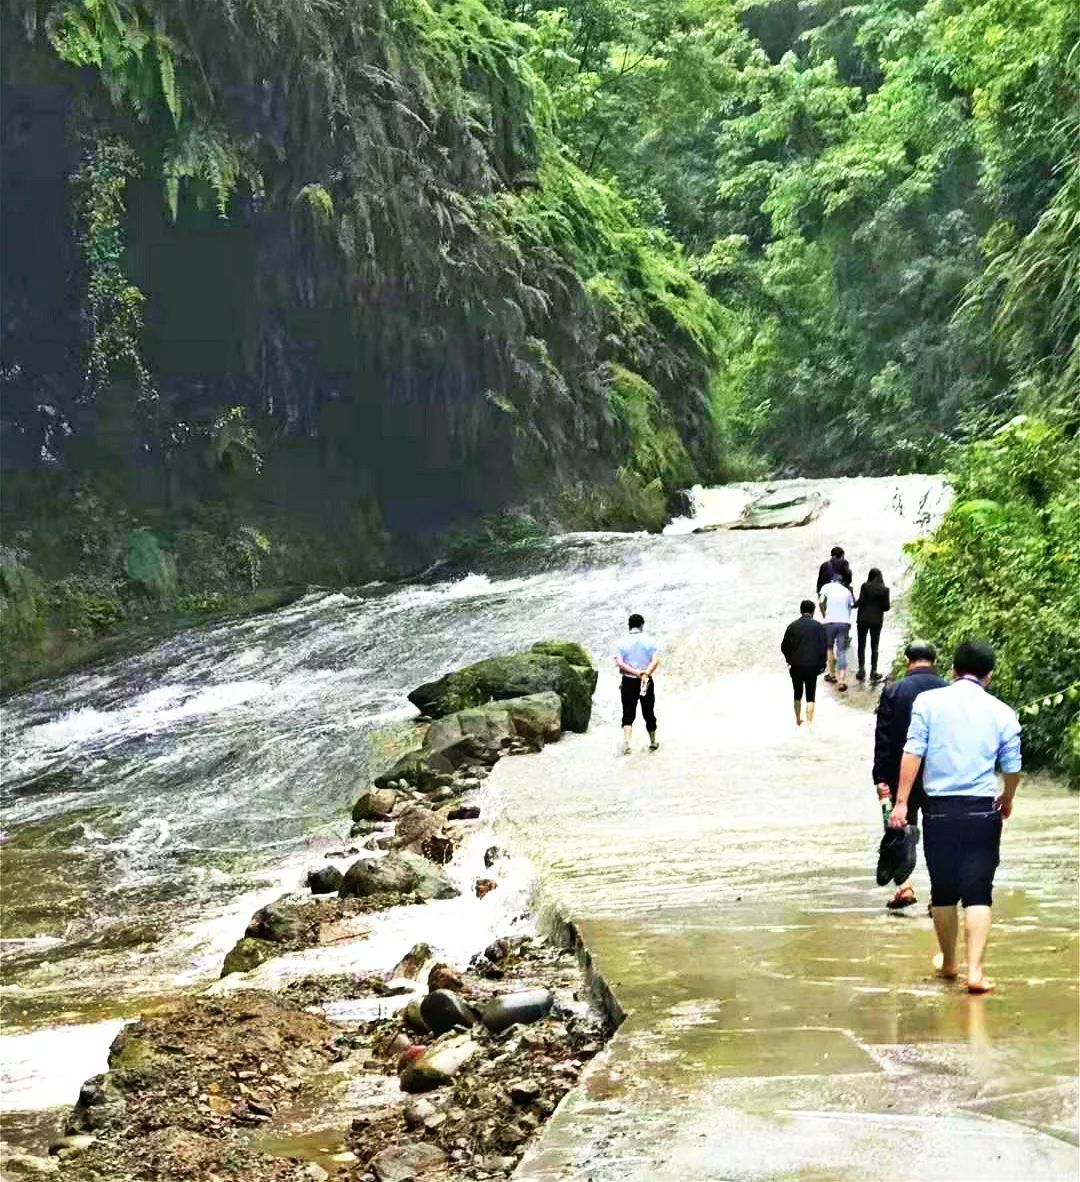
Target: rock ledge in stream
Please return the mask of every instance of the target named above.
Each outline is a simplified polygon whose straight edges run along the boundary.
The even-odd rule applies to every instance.
[[[447,674],[436,681],[419,686],[409,694],[409,700],[425,714],[437,719],[465,710],[476,708],[494,700],[517,699],[548,691],[557,693],[561,701],[562,726],[569,731],[583,732],[587,729],[591,713],[592,696],[597,683],[597,671],[590,665],[573,664],[563,653],[570,651],[577,656],[580,646],[567,649],[567,642],[543,641],[531,651],[507,656],[490,658]]]

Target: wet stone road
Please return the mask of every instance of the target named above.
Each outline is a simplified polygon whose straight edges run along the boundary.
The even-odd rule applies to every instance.
[[[723,1179],[1074,1179],[1078,1176],[1077,1123],[1077,797],[1058,784],[1026,780],[1004,840],[988,964],[999,991],[979,999],[933,978],[925,869],[915,874],[920,905],[901,915],[888,914],[873,877],[880,820],[869,775],[873,695],[856,689],[846,701],[827,691],[813,729],[796,729],[790,715],[789,684],[774,650],[822,545],[841,530],[875,547],[868,559],[895,572],[913,523],[884,513],[885,482],[863,481],[857,499],[834,487],[832,507],[816,526],[759,540],[751,557],[735,534],[707,537],[718,569],[714,624],[682,632],[678,620],[659,621],[670,655],[657,689],[663,748],[619,758],[614,676],[600,679],[597,726],[534,757],[501,763],[491,783],[505,830],[541,867],[542,899],[571,916],[628,1017],[582,1091],[566,1101],[515,1175],[524,1182],[694,1182]],[[750,603],[748,560],[772,574]]]

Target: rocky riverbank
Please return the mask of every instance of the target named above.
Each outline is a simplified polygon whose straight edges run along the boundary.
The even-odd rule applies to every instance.
[[[574,952],[534,936],[506,935],[458,967],[439,961],[437,931],[380,973],[316,975],[292,979],[275,993],[252,987],[251,972],[281,954],[363,940],[387,908],[455,897],[460,889],[447,870],[480,824],[479,789],[500,757],[539,750],[567,729],[585,730],[597,674],[579,646],[548,642],[523,653],[459,670],[414,692],[426,715],[388,744],[394,756],[356,800],[352,813],[352,845],[334,854],[353,859],[342,871],[330,861],[308,872],[308,893],[291,893],[258,910],[223,964],[222,980],[205,995],[184,998],[125,1028],[111,1047],[108,1072],[88,1080],[49,1156],[9,1155],[2,1168],[5,1180],[53,1173],[80,1182],[120,1179],[215,1179],[219,1182],[280,1182],[337,1177],[357,1182],[400,1182],[424,1178],[497,1179],[505,1177],[611,1031],[605,1007],[595,1004]],[[478,898],[498,890],[506,858],[494,845],[484,853],[484,873],[466,886]],[[298,1135],[314,1125],[325,1134],[314,1139]]]

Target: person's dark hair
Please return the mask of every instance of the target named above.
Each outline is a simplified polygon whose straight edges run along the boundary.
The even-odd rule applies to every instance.
[[[870,568],[867,581],[871,583],[883,584],[884,582],[882,573],[879,568],[873,567],[875,568]]]
[[[831,557],[842,559],[845,553],[843,548],[839,546],[834,546],[831,551]]]
[[[628,622],[628,626],[631,630],[644,627],[644,618],[639,614],[635,613],[630,615]]]
[[[919,640],[914,640],[907,645],[904,651],[905,659],[910,662],[928,662],[935,665],[937,659],[937,652],[935,646],[927,641]]]
[[[815,611],[815,606],[812,600],[808,599],[804,599],[800,605],[800,613],[804,615],[808,614],[813,615]]]
[[[953,667],[958,676],[973,676],[981,680],[989,675],[995,667],[996,659],[992,646],[988,642],[977,639],[969,639],[960,642],[956,647],[953,658]]]

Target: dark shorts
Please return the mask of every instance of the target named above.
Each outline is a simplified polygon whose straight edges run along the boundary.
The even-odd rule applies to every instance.
[[[807,703],[814,703],[816,699],[816,689],[818,674],[818,669],[814,667],[790,666],[789,670],[794,692],[794,699],[797,703],[802,700],[804,691]]]
[[[622,726],[632,726],[639,706],[648,732],[653,733],[657,728],[655,709],[655,681],[650,677],[645,694],[641,695],[641,683],[639,678],[623,676],[621,679],[620,694],[622,706]]]
[[[953,906],[961,902],[965,906],[991,906],[994,875],[998,866],[1002,819],[991,797],[951,796],[923,798],[924,853],[931,882],[931,902],[933,906]]]

